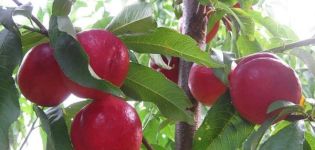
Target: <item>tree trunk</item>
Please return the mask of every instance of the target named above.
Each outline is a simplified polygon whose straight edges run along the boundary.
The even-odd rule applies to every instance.
[[[179,67],[180,71],[179,72],[179,85],[185,92],[193,103],[193,106],[191,110],[194,114],[195,121],[194,125],[190,125],[184,122],[178,122],[176,125],[175,141],[176,145],[176,150],[192,150],[192,145],[194,133],[196,129],[199,125],[200,107],[199,102],[195,101],[190,92],[188,86],[188,77],[189,73],[192,63],[185,61],[181,59]],[[201,49],[204,49],[205,47],[206,26],[208,22],[207,14],[207,10],[209,10],[207,6],[203,6],[198,3],[198,0],[183,0],[184,5],[183,12],[183,33],[190,36],[197,41],[198,44]]]

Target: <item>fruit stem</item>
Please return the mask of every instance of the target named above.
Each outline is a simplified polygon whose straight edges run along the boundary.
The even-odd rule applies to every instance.
[[[145,137],[143,137],[142,140],[143,145],[145,146],[147,150],[155,150],[153,148],[149,143]]]
[[[48,31],[45,27],[35,16],[31,15],[31,20],[39,27],[40,31],[40,33],[48,37]],[[15,4],[19,6],[24,5],[22,3],[17,0],[12,0]]]
[[[188,109],[193,112],[194,116],[195,123],[192,125],[188,124],[185,122],[176,122],[175,143],[175,150],[192,150],[193,138],[194,134],[199,124],[200,113],[199,104],[192,96],[189,89],[188,84],[188,77],[192,63],[181,59],[179,65],[179,80],[178,84],[185,92],[191,101],[194,107]],[[209,12],[209,6],[204,6],[199,4],[197,0],[183,0],[184,7],[183,12],[183,20],[184,18],[183,27],[183,34],[189,35],[191,37],[198,43],[201,49],[205,49],[205,45],[206,29],[208,21],[207,15]]]

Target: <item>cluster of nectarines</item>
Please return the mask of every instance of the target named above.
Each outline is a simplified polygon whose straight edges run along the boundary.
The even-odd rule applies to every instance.
[[[142,125],[137,113],[134,108],[120,98],[111,95],[95,89],[82,86],[67,77],[60,68],[54,56],[54,49],[50,47],[49,42],[33,47],[24,58],[17,77],[19,87],[22,93],[26,98],[35,103],[42,106],[56,106],[62,102],[72,93],[80,97],[94,99],[91,103],[78,112],[73,121],[71,131],[71,139],[75,150],[95,150],[100,149],[139,150],[141,145],[142,137]],[[78,41],[84,49],[89,59],[89,66],[91,71],[99,78],[108,81],[117,86],[122,86],[128,71],[129,61],[128,50],[124,44],[115,36],[111,33],[104,30],[90,30],[77,34]]]
[[[278,100],[286,100],[294,103],[299,104],[302,96],[301,91],[301,86],[299,80],[294,71],[294,70],[282,61],[275,55],[271,53],[257,53],[248,56],[241,60],[233,70],[229,73],[229,89],[232,99],[232,103],[241,116],[247,120],[255,124],[260,124],[268,118],[267,110],[269,105]],[[220,96],[226,92],[228,86],[224,85],[222,81],[214,74],[212,69],[194,63],[190,71],[188,82],[191,94],[193,95],[195,99],[205,105],[210,106],[216,102]],[[178,63],[173,57],[173,63],[169,63],[174,67],[170,70],[164,69],[151,64],[152,67],[161,72],[169,79],[175,82],[176,80],[172,80],[176,77],[178,78]]]

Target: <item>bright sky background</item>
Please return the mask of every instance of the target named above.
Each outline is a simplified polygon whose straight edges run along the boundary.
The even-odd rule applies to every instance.
[[[272,17],[281,24],[285,24],[295,31],[301,39],[309,38],[315,35],[315,10],[314,8],[315,4],[315,0],[265,0],[262,4],[262,6],[264,13]],[[92,10],[96,4],[96,0],[89,0],[87,8],[81,8],[80,12],[85,12],[76,14],[81,19],[75,22],[74,21],[74,25],[85,26],[89,24],[93,24],[95,21],[101,17],[102,12],[96,12],[95,16],[91,17],[85,17],[84,14]],[[114,0],[110,1],[106,0],[105,3],[106,3],[105,8],[113,17],[125,6],[133,3],[138,0],[128,0],[127,3],[122,0]],[[40,135],[38,128],[34,130],[29,139],[29,143],[24,148],[24,150],[42,150],[42,147]],[[39,7],[45,7],[48,0],[19,0],[23,3],[32,2],[34,9],[34,14],[36,14]],[[16,6],[11,0],[0,0],[1,5],[5,4],[7,6]],[[78,100],[75,96],[70,97],[71,101],[67,100],[64,105],[67,105],[73,103],[73,100]],[[46,16],[44,20],[44,25],[48,27],[49,16]],[[26,129],[27,132],[30,129]],[[52,2],[51,0],[48,1]]]

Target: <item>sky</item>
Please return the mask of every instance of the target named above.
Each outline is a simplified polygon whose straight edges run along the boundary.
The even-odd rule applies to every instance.
[[[311,38],[315,33],[315,18],[314,20],[315,13],[315,9],[313,8],[315,5],[315,0],[265,0],[262,4],[263,12],[267,15],[273,17],[276,21],[280,23],[288,26],[295,31],[300,38],[301,39]],[[109,12],[112,17],[118,14],[124,6],[131,4],[138,0],[129,0],[126,2],[123,0],[113,0],[105,2],[105,9]],[[29,139],[28,144],[24,148],[24,150],[42,150],[41,137],[40,139],[39,127],[33,131]],[[23,3],[31,2],[34,7],[34,15],[37,12],[39,7],[43,7],[47,4],[47,0],[19,0]],[[79,18],[82,17],[82,19],[74,23],[74,25],[85,25],[92,22],[97,19],[84,17],[84,13],[80,13],[82,14],[77,14]],[[93,8],[96,0],[90,0],[87,8],[82,8],[81,12],[93,11],[90,9]],[[0,0],[0,5],[15,6],[15,4],[10,0]],[[66,101],[65,105],[73,104],[73,100],[80,100],[73,96],[70,97],[71,101]],[[44,18],[44,25],[48,26],[49,15]],[[97,18],[101,17],[102,12],[98,12],[94,15]],[[26,129],[27,131],[30,129]]]

